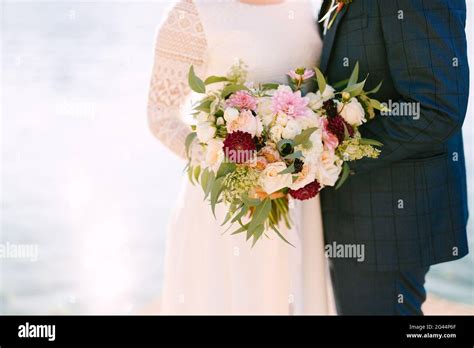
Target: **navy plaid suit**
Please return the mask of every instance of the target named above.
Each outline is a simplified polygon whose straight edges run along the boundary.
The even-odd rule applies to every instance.
[[[466,6],[464,0],[355,0],[344,8],[324,37],[324,45],[320,68],[332,83],[348,78],[356,62],[360,64],[361,77],[369,74],[366,87],[370,89],[383,80],[382,89],[373,97],[383,102],[414,102],[420,105],[420,118],[404,116],[377,116],[362,127],[361,133],[364,137],[376,139],[384,144],[379,160],[366,159],[350,164],[353,174],[338,191],[327,187],[321,194],[326,243],[365,245],[365,261],[361,262],[348,258],[331,258],[331,269],[339,312],[343,314],[421,314],[420,307],[425,298],[423,284],[429,265],[461,258],[468,253],[466,227],[468,215],[465,165],[461,127],[465,116],[469,91],[469,73],[465,32]],[[352,281],[370,285],[364,289],[354,290]],[[411,306],[394,301],[401,293]],[[328,8],[330,1],[325,1],[321,13]]]

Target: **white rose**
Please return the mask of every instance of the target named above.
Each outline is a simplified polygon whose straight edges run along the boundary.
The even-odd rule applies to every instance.
[[[304,187],[315,180],[316,178],[316,166],[310,163],[305,162],[301,171],[297,174],[297,178],[296,181],[294,181],[290,187],[292,190],[296,190],[300,189]]]
[[[263,127],[259,127],[259,119],[253,115],[250,111],[246,110],[240,112],[239,116],[235,119],[231,121],[228,121],[226,127],[228,132],[230,133],[238,131],[246,132],[250,134],[254,137],[259,134],[259,129],[261,131]]]
[[[320,155],[320,160],[316,164],[316,178],[322,186],[334,186],[338,179],[342,168],[343,163],[341,159],[334,154],[334,152],[329,151],[325,151]]]
[[[271,106],[272,102],[270,97],[263,97],[258,99],[257,113],[258,117],[262,120],[263,125],[267,126],[274,121],[274,116],[275,116],[271,108]]]
[[[322,94],[321,94],[320,90],[315,93],[309,93],[305,96],[309,98],[309,102],[308,106],[314,111],[316,111],[322,108],[324,102],[330,99],[333,99],[335,96],[334,92],[335,92],[334,88],[333,88],[327,84],[326,87]]]
[[[282,132],[282,138],[287,139],[294,139],[297,135],[301,133],[302,129],[298,121],[294,120],[289,120],[286,125]]]
[[[209,115],[210,114],[201,111],[201,113],[200,111],[198,115],[197,114],[196,120],[200,123],[208,121]]]
[[[333,99],[335,96],[335,91],[333,87],[329,85],[326,85],[326,87],[322,94],[318,91],[317,94],[319,94],[320,97],[322,97],[323,101],[328,101],[326,100]]]
[[[208,142],[205,154],[205,161],[207,166],[211,168],[215,173],[219,167],[224,159],[223,142],[221,139],[212,139]]]
[[[282,138],[283,129],[285,129],[280,125],[274,125],[270,130],[270,138],[274,143],[278,143]]]
[[[238,118],[239,116],[239,112],[236,108],[230,107],[229,107],[225,109],[224,114],[224,118],[227,122],[231,122]]]
[[[271,194],[286,187],[289,187],[292,183],[292,176],[290,173],[284,174],[277,174],[279,173],[287,168],[286,164],[283,162],[275,162],[267,165],[267,167],[261,172],[259,180],[260,185],[267,194]]]
[[[338,111],[344,119],[348,123],[353,126],[359,126],[365,122],[366,122],[365,115],[365,111],[363,107],[356,98],[352,98],[349,103],[344,104],[339,102],[338,105]]]
[[[310,111],[307,115],[300,117],[297,119],[302,129],[303,130],[308,128],[319,127],[320,123],[321,116],[318,114],[310,110]]]
[[[196,130],[197,136],[200,141],[201,142],[206,143],[215,136],[216,132],[216,128],[212,122],[205,121],[207,122],[198,123],[196,127]]]
[[[316,93],[307,93],[306,96],[309,100],[308,106],[313,110],[315,111],[322,108],[323,106],[323,100],[320,93],[318,92]]]

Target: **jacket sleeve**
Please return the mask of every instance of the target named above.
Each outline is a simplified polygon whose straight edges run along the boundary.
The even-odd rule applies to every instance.
[[[421,152],[428,151],[435,146],[443,143],[460,130],[465,116],[469,92],[469,73],[465,32],[466,6],[464,0],[439,0],[419,1],[411,0],[391,1],[377,0],[380,23],[385,44],[390,77],[401,98],[392,102],[414,103],[419,106],[419,115],[405,116],[381,116],[364,126],[362,131],[365,136],[377,139],[384,143],[381,155],[377,160],[365,159],[349,164],[355,173],[361,173],[402,160]]]

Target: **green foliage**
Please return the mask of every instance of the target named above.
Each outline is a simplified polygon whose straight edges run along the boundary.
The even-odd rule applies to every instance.
[[[266,84],[262,84],[261,86],[263,90],[274,90],[278,88],[279,86],[279,84],[275,83],[264,83]]]
[[[362,93],[363,93],[364,88],[366,81],[366,79],[359,83],[356,83],[345,88],[343,91],[349,93],[351,97],[356,97]]]
[[[230,84],[226,86],[225,86],[222,91],[221,96],[224,98],[228,97],[231,94],[236,92],[240,90],[247,90],[249,89],[245,86],[240,84]]]
[[[189,70],[188,77],[188,83],[191,89],[195,92],[200,93],[202,94],[206,92],[206,88],[204,83],[200,78],[196,76],[193,65],[191,65]]]
[[[211,209],[214,216],[215,218],[215,207],[218,202],[220,194],[221,194],[224,187],[223,182],[224,184],[225,177],[220,177],[216,179],[215,179],[212,186],[210,196]]]
[[[227,174],[231,173],[236,170],[237,165],[234,163],[223,161],[218,170],[217,171],[216,178],[220,178],[227,175]]]
[[[369,145],[381,147],[384,145],[382,143],[373,139],[362,138],[358,140],[361,145]]]
[[[350,168],[347,162],[344,162],[341,176],[338,181],[335,188],[336,190],[340,188],[348,178],[350,172]]]
[[[318,88],[321,94],[323,94],[326,88],[327,83],[325,78],[321,71],[316,67],[315,66],[314,70],[316,74],[316,78],[318,86]]]
[[[226,82],[230,80],[226,77],[222,76],[210,76],[206,78],[204,82],[205,85],[214,84],[212,83]]]
[[[367,92],[365,92],[366,95],[373,94],[377,93],[380,89],[383,83],[383,81],[381,81],[375,88]]]
[[[306,144],[309,140],[310,136],[318,129],[317,127],[314,127],[306,129],[294,138],[294,146],[302,145]]]
[[[347,84],[347,87],[351,86],[357,83],[359,76],[359,62],[356,62],[356,64],[352,72]]]
[[[187,157],[190,158],[190,149],[192,144],[194,140],[195,138],[196,140],[197,134],[194,132],[192,132],[188,134],[185,140],[185,149]]]
[[[263,225],[268,217],[269,214],[271,209],[271,201],[269,198],[265,198],[259,205],[255,207],[255,210],[252,216],[247,232],[247,236],[252,236],[258,227],[258,226]]]

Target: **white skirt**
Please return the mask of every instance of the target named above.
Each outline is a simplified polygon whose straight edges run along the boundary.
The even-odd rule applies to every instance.
[[[246,241],[244,233],[236,235],[229,234],[238,227],[234,227],[224,234],[225,229],[221,224],[226,213],[224,205],[220,204],[216,209],[217,219],[213,216],[208,202],[203,200],[204,196],[200,185],[194,186],[186,180],[183,185],[176,209],[172,217],[168,230],[161,310],[162,314],[309,314],[325,315],[334,313],[327,263],[324,252],[323,230],[319,197],[305,202],[297,201],[290,211],[292,222],[292,230],[282,229],[282,233],[295,247],[290,246],[283,241],[272,231],[268,232],[269,238],[262,237],[252,249],[250,241]]]

